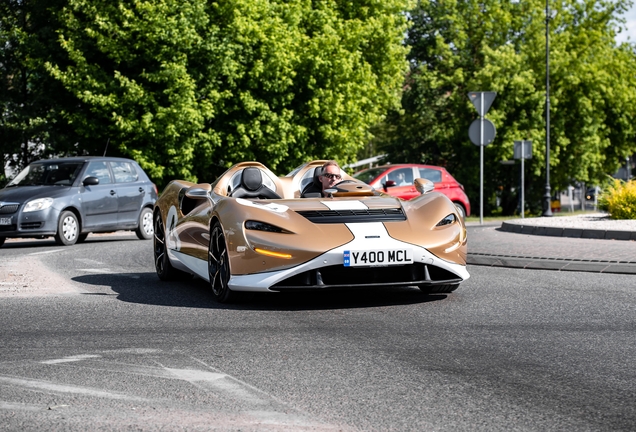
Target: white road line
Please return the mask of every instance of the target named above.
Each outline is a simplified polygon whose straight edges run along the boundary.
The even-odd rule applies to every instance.
[[[149,402],[149,399],[126,395],[119,393],[109,392],[93,388],[75,386],[63,385],[41,380],[27,379],[17,378],[4,376],[0,376],[0,384],[45,391],[51,391],[61,393],[66,393],[84,395],[96,397],[100,397],[109,399],[143,401]]]
[[[65,357],[64,358],[42,361],[39,363],[46,364],[57,364],[71,362],[75,362],[93,358],[98,358],[102,357],[98,355],[94,355],[84,354],[86,355],[81,355]]]
[[[26,255],[32,256],[37,255],[54,253],[59,252],[65,250],[63,249],[58,249],[54,250],[49,250],[40,252],[36,252],[28,254]]]

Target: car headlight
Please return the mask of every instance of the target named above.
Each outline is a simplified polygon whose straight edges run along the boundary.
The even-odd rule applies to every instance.
[[[290,232],[270,224],[258,221],[249,220],[245,222],[245,228],[249,230],[253,230],[270,232],[281,233],[288,233]]]
[[[438,226],[443,226],[451,224],[455,222],[456,220],[456,216],[453,214],[449,214],[440,221],[437,225]]]
[[[30,212],[44,210],[52,206],[54,200],[51,198],[42,198],[36,199],[28,202],[25,206],[23,212]]]

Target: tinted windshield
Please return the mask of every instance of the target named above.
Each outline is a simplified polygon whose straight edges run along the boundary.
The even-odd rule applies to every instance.
[[[32,163],[20,172],[7,186],[55,185],[71,186],[78,175],[84,162],[50,162],[48,163]]]
[[[354,174],[353,177],[365,183],[369,184],[377,177],[387,169],[384,168],[373,168]]]

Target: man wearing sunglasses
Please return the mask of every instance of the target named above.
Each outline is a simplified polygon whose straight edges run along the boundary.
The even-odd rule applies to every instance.
[[[341,174],[341,170],[338,164],[335,160],[330,160],[325,163],[322,167],[321,175],[319,177],[320,181],[322,185],[322,191],[323,197],[327,195],[323,192],[327,189],[331,188],[342,180]]]

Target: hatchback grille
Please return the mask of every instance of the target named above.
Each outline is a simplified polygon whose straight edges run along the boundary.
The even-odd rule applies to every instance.
[[[24,223],[20,224],[20,228],[23,229],[27,230],[30,229],[36,229],[41,227],[43,223],[41,222],[27,222],[29,223]]]
[[[297,213],[314,223],[341,223],[372,222],[401,221],[407,220],[402,208],[390,208],[388,209],[365,209],[343,210],[322,210],[298,211]]]
[[[19,204],[6,204],[0,206],[0,214],[10,214],[14,213],[18,210],[19,206]]]

